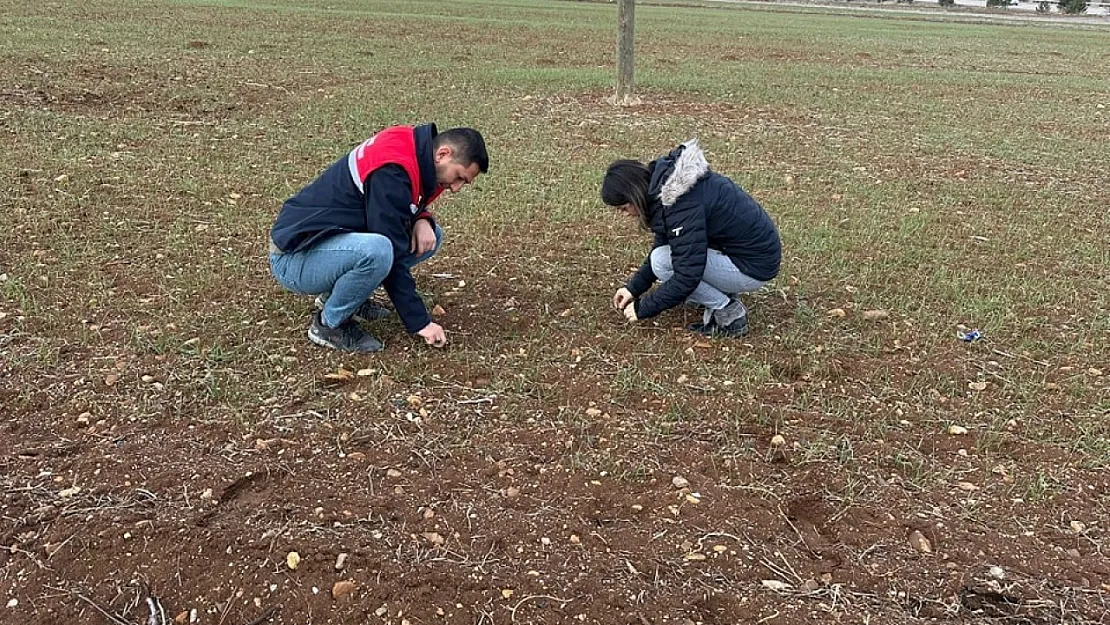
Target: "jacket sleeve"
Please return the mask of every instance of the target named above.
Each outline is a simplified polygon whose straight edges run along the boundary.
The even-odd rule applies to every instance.
[[[404,258],[410,254],[411,236],[411,226],[413,222],[411,183],[406,172],[398,165],[387,165],[372,172],[365,182],[365,206],[368,231],[388,237],[393,247],[393,265],[382,284],[394,305],[406,329],[411,333],[419,331],[431,322],[426,307],[416,291],[415,282]]]
[[[670,217],[667,221],[667,242],[671,248],[671,258],[674,275],[651,294],[637,302],[635,310],[639,318],[649,318],[682,303],[694,292],[704,275],[708,252],[708,242],[704,207],[687,195],[680,198],[675,205],[667,209]]]
[[[649,252],[642,265],[628,281],[626,287],[633,296],[637,298],[648,291],[657,280],[651,265],[651,253]],[[657,248],[667,244],[665,237],[655,233],[652,247],[652,251]]]

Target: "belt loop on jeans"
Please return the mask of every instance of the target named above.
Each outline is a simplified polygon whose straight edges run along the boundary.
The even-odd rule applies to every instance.
[[[285,252],[279,248],[271,239],[269,242],[269,254],[281,255]]]

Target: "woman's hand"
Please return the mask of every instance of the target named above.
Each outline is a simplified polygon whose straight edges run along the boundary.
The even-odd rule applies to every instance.
[[[623,287],[616,291],[613,297],[613,307],[617,310],[624,310],[628,305],[634,301],[634,297],[627,288]]]

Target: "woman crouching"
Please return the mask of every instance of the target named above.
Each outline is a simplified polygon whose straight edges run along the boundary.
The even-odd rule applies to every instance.
[[[608,167],[601,187],[602,202],[638,219],[643,228],[654,232],[653,248],[641,267],[613,297],[613,305],[631,321],[645,320],[686,301],[705,307],[703,321],[689,326],[692,331],[711,336],[742,336],[748,333],[747,311],[738,294],[756,291],[777,275],[781,260],[781,241],[774,222],[758,203],[730,179],[711,170],[695,138],[647,165],[637,160],[616,160]],[[643,296],[658,279],[662,284],[649,295]]]

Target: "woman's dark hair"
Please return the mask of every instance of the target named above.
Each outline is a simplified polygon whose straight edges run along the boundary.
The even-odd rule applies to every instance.
[[[650,171],[644,163],[635,160],[624,159],[613,161],[607,168],[601,187],[601,199],[607,206],[621,206],[625,204],[632,204],[638,209],[640,224],[646,229],[650,229],[650,217],[647,212],[648,204],[648,195],[650,180]]]

